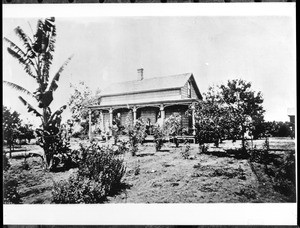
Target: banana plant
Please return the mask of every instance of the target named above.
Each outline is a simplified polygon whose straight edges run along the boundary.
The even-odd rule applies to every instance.
[[[11,82],[3,81],[4,85],[8,86],[34,98],[38,102],[38,107],[35,107],[21,96],[18,97],[23,104],[27,107],[27,111],[32,113],[37,117],[41,119],[41,129],[36,130],[39,137],[40,146],[43,148],[48,168],[51,164],[54,153],[59,153],[58,148],[53,147],[57,140],[62,140],[58,137],[61,118],[61,114],[66,107],[66,105],[62,106],[60,109],[53,113],[49,107],[53,100],[53,93],[58,87],[57,83],[59,80],[62,72],[73,56],[70,56],[61,66],[50,81],[49,71],[52,64],[53,56],[55,50],[56,34],[55,17],[43,19],[38,20],[36,33],[31,37],[26,34],[19,25],[14,31],[20,39],[24,46],[19,46],[4,36],[4,40],[8,45],[7,50],[9,54],[17,60],[29,76],[35,79],[37,86],[36,90],[32,92],[21,86]]]

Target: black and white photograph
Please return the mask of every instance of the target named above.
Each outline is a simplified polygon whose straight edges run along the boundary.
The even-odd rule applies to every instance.
[[[204,212],[211,205],[265,205],[291,205],[294,210],[296,202],[296,141],[297,135],[296,120],[296,32],[295,3],[280,3],[259,9],[252,2],[252,6],[245,4],[236,4],[230,12],[230,7],[173,5],[180,12],[147,5],[137,6],[131,14],[113,6],[98,8],[91,5],[87,9],[57,8],[62,6],[52,6],[51,10],[43,9],[26,12],[27,8],[6,6],[3,19],[3,108],[3,208],[12,211],[16,205],[43,205],[55,210],[63,205],[72,208],[82,205],[86,208],[129,205],[134,205],[135,210],[148,205],[169,205],[200,206]]]

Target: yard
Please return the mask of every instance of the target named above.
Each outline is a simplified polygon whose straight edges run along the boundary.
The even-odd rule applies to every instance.
[[[274,190],[273,177],[266,173],[263,165],[256,162],[252,162],[248,159],[239,158],[234,154],[230,155],[226,153],[222,149],[231,149],[240,147],[240,142],[224,141],[220,146],[221,149],[215,148],[211,144],[208,153],[199,153],[199,146],[196,144],[190,144],[189,156],[185,160],[180,152],[186,150],[186,145],[182,144],[177,149],[173,143],[165,143],[160,152],[156,152],[153,143],[146,143],[140,146],[137,155],[133,157],[129,152],[124,155],[124,161],[126,165],[126,173],[122,181],[126,184],[126,188],[119,194],[108,198],[107,203],[227,203],[250,202],[276,203],[294,201],[288,197]],[[66,179],[77,169],[71,169],[64,172],[48,172],[44,170],[41,157],[32,157],[26,158],[30,168],[24,169],[23,163],[25,159],[16,157],[9,159],[11,166],[8,172],[19,182],[18,190],[23,204],[46,204],[51,203],[53,181],[57,181]],[[283,155],[295,149],[295,141],[289,138],[270,138],[270,149],[272,154],[278,155],[278,158],[283,159]],[[33,150],[40,151],[39,147],[35,145],[25,145],[22,149],[26,148],[27,153]],[[80,142],[79,140],[71,139],[71,148],[77,148]],[[257,140],[253,142],[258,148],[262,147],[264,140]],[[275,166],[275,164],[271,163],[267,166]]]

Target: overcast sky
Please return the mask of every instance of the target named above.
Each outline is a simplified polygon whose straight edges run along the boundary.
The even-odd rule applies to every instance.
[[[66,104],[70,95],[69,83],[77,83],[82,80],[94,91],[98,88],[102,88],[113,82],[137,79],[137,69],[143,67],[145,78],[193,72],[201,93],[206,91],[209,86],[224,83],[229,79],[240,78],[252,82],[253,89],[262,92],[264,98],[265,118],[268,122],[269,120],[288,121],[287,108],[296,106],[296,49],[295,18],[286,16],[224,17],[198,17],[137,17],[65,18],[56,18],[57,34],[56,48],[53,65],[51,71],[53,75],[64,61],[73,53],[74,57],[63,73],[52,104],[52,110]],[[20,65],[4,49],[3,56],[3,79],[17,83],[33,91],[36,89],[33,79],[26,75]],[[13,30],[16,26],[20,26],[30,35],[32,35],[30,25],[34,31],[36,27],[36,19],[18,18],[18,19],[3,19],[3,35],[21,45]],[[15,91],[4,87],[3,94],[3,104],[21,113],[23,118],[33,122],[35,118],[26,112],[26,109],[17,98]]]

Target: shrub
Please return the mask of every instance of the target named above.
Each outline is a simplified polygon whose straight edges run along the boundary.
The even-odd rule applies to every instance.
[[[171,135],[173,137],[173,141],[176,147],[179,147],[179,142],[177,137],[180,133],[182,130],[181,124],[182,118],[180,114],[176,113],[174,113],[164,121],[164,130],[165,130],[167,135]]]
[[[139,175],[140,173],[140,165],[139,164],[135,166],[134,169],[134,175]]]
[[[145,122],[141,119],[138,119],[132,127],[132,125],[128,125],[127,128],[127,133],[129,137],[130,149],[132,156],[135,156],[138,149],[138,144],[143,142],[147,136],[146,131],[146,126]]]
[[[181,154],[184,159],[188,159],[190,156],[190,145],[187,140],[186,142],[185,140],[185,147],[184,148],[181,152]]]
[[[207,153],[209,148],[209,146],[204,144],[200,145],[199,146],[199,154],[203,153]]]
[[[164,133],[162,129],[158,126],[154,126],[153,128],[154,144],[155,142],[156,151],[159,151],[163,145],[164,141]]]
[[[86,177],[93,180],[101,182],[104,186],[105,191],[109,194],[119,187],[121,183],[121,179],[125,173],[125,168],[123,164],[123,160],[114,155],[112,148],[108,147],[101,147],[93,143],[88,149],[82,150],[83,153],[81,162],[80,163],[78,173],[79,176]]]
[[[105,194],[104,187],[101,182],[98,182],[94,180],[77,175],[73,175],[66,181],[61,181],[58,183],[54,183],[54,187],[52,192],[53,198],[54,203],[64,204],[86,203],[86,204],[97,203],[102,203],[105,199]]]
[[[9,161],[4,151],[3,153],[3,170],[5,170],[5,171],[9,169],[10,167],[11,166]]]
[[[101,203],[105,200],[106,196],[114,194],[120,189],[122,185],[121,180],[124,175],[126,170],[122,159],[115,153],[120,154],[120,152],[115,152],[112,147],[102,147],[96,144],[91,144],[90,146],[86,147],[81,146],[79,153],[80,160],[78,170],[75,176],[70,177],[67,181],[56,183],[54,183],[53,193],[53,202],[58,203]]]
[[[18,184],[17,180],[13,179],[7,172],[4,172],[3,179],[3,203],[6,204],[18,204],[22,203],[21,198],[17,190],[18,186]]]
[[[292,151],[285,156],[283,160],[283,164],[279,167],[279,169],[275,171],[274,185],[274,189],[288,197],[290,201],[294,202],[296,198],[296,193],[295,186],[296,182],[295,169],[295,160],[294,151]]]

